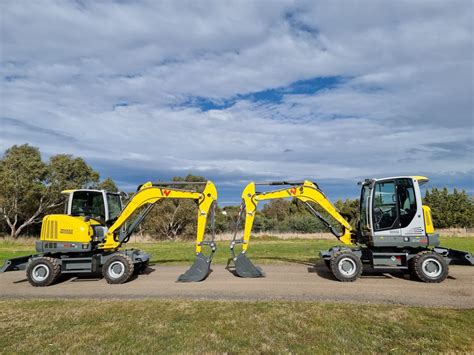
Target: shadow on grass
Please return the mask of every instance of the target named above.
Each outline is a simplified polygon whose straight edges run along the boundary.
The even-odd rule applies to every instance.
[[[67,282],[75,283],[86,282],[100,281],[105,277],[100,273],[88,273],[86,274],[64,274],[60,275],[58,279],[54,283],[52,286],[60,284]],[[148,266],[147,268],[139,272],[134,274],[126,283],[128,283],[136,279],[141,276],[146,276],[156,271],[155,269]],[[16,281],[16,283],[23,282],[27,281],[27,279]]]

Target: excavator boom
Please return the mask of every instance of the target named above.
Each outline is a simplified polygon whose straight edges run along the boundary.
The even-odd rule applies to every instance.
[[[146,216],[151,210],[156,203],[163,199],[188,199],[195,200],[198,206],[196,239],[195,250],[196,256],[195,261],[191,267],[183,274],[179,276],[178,281],[186,282],[191,281],[201,281],[209,275],[211,261],[216,248],[214,240],[204,242],[204,238],[208,216],[212,206],[215,206],[217,202],[217,191],[213,182],[209,181],[205,183],[178,182],[160,183],[155,184],[150,182],[144,184],[140,186],[137,192],[129,202],[108,231],[104,242],[100,247],[106,250],[113,250],[119,247],[131,234],[136,227]],[[173,186],[186,185],[197,185],[205,184],[204,190],[200,192],[193,190],[187,190],[176,188]],[[125,224],[134,214],[138,210],[146,205],[146,207],[129,228],[122,228]],[[211,250],[210,254],[206,257],[202,252],[202,246],[209,246]]]
[[[279,182],[257,183],[252,182],[247,185],[242,193],[242,199],[241,214],[245,213],[245,221],[243,239],[236,239],[237,227],[230,247],[232,256],[235,266],[235,270],[238,275],[244,277],[261,277],[263,274],[260,269],[254,266],[245,254],[247,250],[258,204],[261,201],[286,198],[296,198],[304,202],[311,213],[321,220],[326,227],[343,243],[347,245],[351,245],[355,243],[353,230],[350,224],[341,215],[315,183],[307,180],[301,182],[291,182],[283,181]],[[338,233],[332,225],[311,206],[310,201],[320,206],[342,226],[342,233]],[[256,192],[256,185],[267,185],[272,186],[285,185],[289,187],[267,192]],[[234,250],[236,244],[242,244],[242,250],[240,254],[236,256]]]

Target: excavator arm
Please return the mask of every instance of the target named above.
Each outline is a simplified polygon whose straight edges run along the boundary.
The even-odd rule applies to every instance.
[[[177,281],[199,281],[205,278],[208,273],[213,254],[216,249],[214,241],[204,241],[204,237],[206,228],[207,221],[211,207],[217,203],[217,191],[213,182],[209,181],[204,183],[181,182],[159,183],[156,184],[148,182],[140,186],[137,192],[128,203],[116,220],[109,228],[106,234],[104,241],[99,247],[104,250],[116,250],[121,244],[127,240],[134,230],[149,213],[156,203],[163,199],[188,199],[195,200],[198,206],[197,223],[196,242],[195,246],[196,258],[195,262],[191,268],[184,274],[179,277]],[[202,192],[180,189],[169,186],[184,185],[197,185],[199,184],[205,184],[205,188]],[[145,206],[142,212],[128,228],[123,228],[126,222],[130,221],[135,212]],[[202,248],[204,244],[211,248],[211,254],[207,257],[202,254]]]
[[[213,182],[209,181],[205,183],[205,189],[201,192],[174,188],[170,188],[169,185],[177,185],[176,182],[154,184],[150,182],[141,185],[138,191],[129,202],[118,217],[116,221],[110,226],[106,235],[105,242],[101,245],[101,249],[117,249],[123,241],[120,240],[120,229],[134,214],[139,209],[144,206],[147,206],[144,212],[147,213],[137,218],[141,221],[156,203],[163,199],[189,199],[197,201],[198,205],[198,225],[197,230],[196,253],[201,252],[201,243],[203,239],[205,231],[208,215],[213,202],[217,201],[217,191]],[[186,182],[187,185],[196,184],[198,183],[190,183]]]
[[[315,183],[306,180],[303,182],[286,182],[256,183],[252,182],[247,185],[242,193],[242,202],[241,213],[245,212],[245,221],[243,238],[239,240],[234,237],[230,247],[237,274],[243,277],[260,277],[264,275],[259,268],[255,267],[245,255],[248,248],[251,233],[257,209],[258,203],[262,201],[286,198],[296,198],[304,202],[311,213],[321,220],[330,231],[343,243],[347,245],[354,245],[354,234],[353,229],[350,225],[327,198]],[[342,228],[342,233],[338,233],[328,221],[322,216],[311,206],[310,202],[317,204],[322,208],[340,224]],[[277,190],[265,192],[256,192],[256,185],[285,185],[290,186],[285,188]],[[236,244],[242,244],[242,252],[237,256],[235,255],[234,248]]]

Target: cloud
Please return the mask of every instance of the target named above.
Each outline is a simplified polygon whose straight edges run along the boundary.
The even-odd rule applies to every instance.
[[[354,196],[343,186],[365,177],[424,173],[452,186],[456,184],[474,192],[473,173],[473,46],[472,3],[464,1],[446,3],[410,2],[379,3],[371,1],[340,4],[328,1],[295,3],[291,1],[229,2],[212,1],[187,3],[143,1],[135,2],[33,2],[27,9],[17,1],[2,2],[0,83],[1,93],[0,120],[0,149],[26,142],[39,147],[46,157],[58,153],[71,153],[84,157],[105,176],[110,175],[126,188],[146,180],[195,173],[217,180],[237,197],[244,181],[255,179],[294,179],[309,178],[326,181],[329,188],[341,193],[335,197]]]

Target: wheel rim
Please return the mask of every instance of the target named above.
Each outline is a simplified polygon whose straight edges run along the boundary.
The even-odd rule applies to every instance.
[[[112,278],[116,279],[124,275],[125,271],[125,266],[123,262],[119,261],[115,261],[110,264],[108,268],[108,273]]]
[[[437,260],[433,258],[430,258],[423,261],[422,266],[423,273],[427,276],[431,278],[435,278],[440,276],[443,270],[441,263]]]
[[[50,273],[49,267],[47,265],[43,264],[39,264],[34,267],[31,274],[34,281],[39,282],[45,281],[48,277]]]
[[[350,258],[346,257],[342,259],[341,259],[338,264],[338,268],[339,272],[345,276],[349,277],[354,275],[356,273],[357,267],[357,266],[354,260]]]

